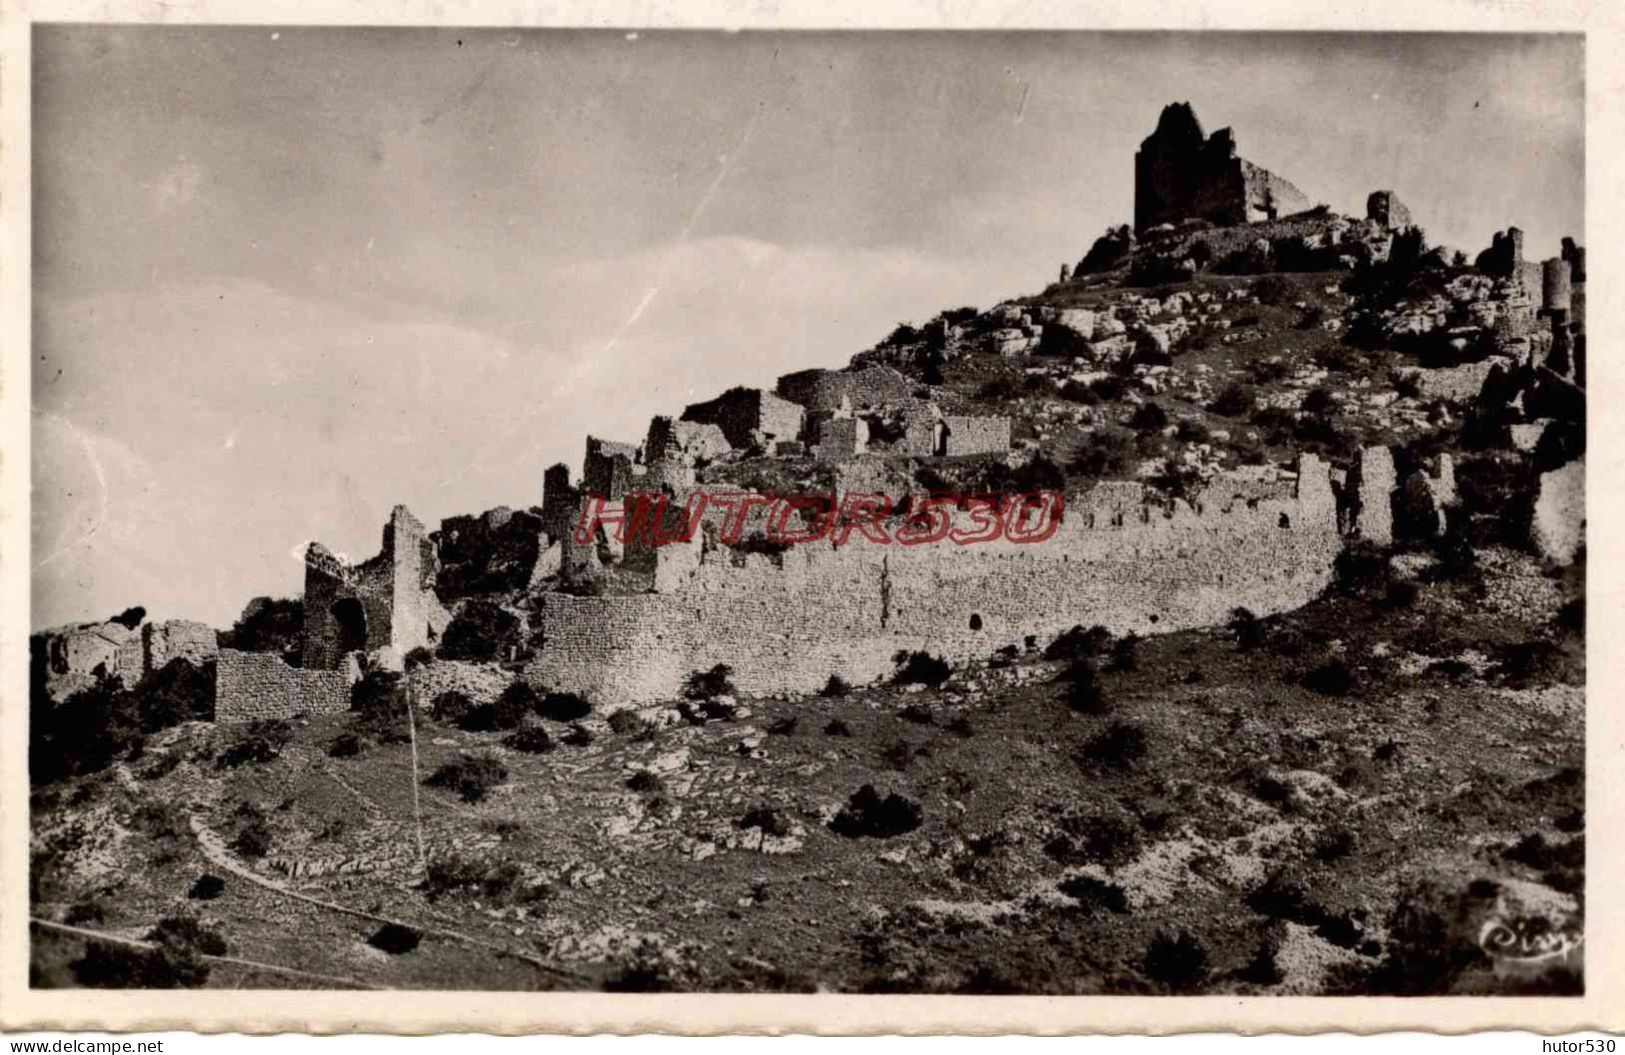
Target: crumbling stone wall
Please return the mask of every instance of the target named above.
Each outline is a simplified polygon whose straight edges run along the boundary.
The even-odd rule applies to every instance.
[[[833,412],[841,410],[857,410],[912,398],[917,384],[899,371],[885,365],[874,365],[854,370],[835,371],[822,369],[805,370],[780,377],[777,382],[777,395],[812,412]]]
[[[216,688],[215,721],[227,722],[288,718],[298,714],[315,715],[338,713],[349,710],[351,686],[357,678],[357,670],[353,663],[339,670],[318,670],[290,667],[276,654],[220,649],[216,657]]]
[[[717,425],[733,448],[761,447],[768,450],[775,442],[796,440],[801,436],[805,411],[802,406],[757,389],[740,387],[732,389],[713,400],[688,406],[681,415],[683,420]]]
[[[1585,460],[1581,458],[1540,476],[1531,527],[1531,535],[1537,551],[1546,558],[1560,564],[1568,564],[1574,560],[1584,542],[1586,521],[1585,510]]]
[[[1367,200],[1367,218],[1372,222],[1392,230],[1396,230],[1411,227],[1413,223],[1410,211],[1391,190],[1379,190],[1371,193]]]
[[[1140,234],[1163,223],[1177,224],[1193,217],[1224,225],[1237,225],[1265,219],[1274,219],[1309,209],[1312,204],[1299,189],[1286,180],[1237,156],[1232,132],[1227,127],[1207,136],[1189,103],[1172,103],[1163,109],[1155,132],[1144,140],[1135,158],[1135,233]]]
[[[570,469],[566,464],[558,463],[548,468],[544,473],[542,505],[542,528],[552,540],[559,540],[574,527],[575,519],[579,512],[582,492],[571,484]]]
[[[1475,261],[1475,267],[1487,274],[1509,276],[1518,274],[1524,262],[1523,253],[1523,232],[1515,226],[1493,234],[1491,246],[1479,254]]]
[[[586,493],[617,502],[637,486],[638,468],[638,450],[637,445],[606,440],[588,435],[583,465],[582,488]]]
[[[1039,543],[875,545],[855,535],[842,547],[810,543],[773,557],[711,548],[698,556],[674,555],[661,592],[604,598],[544,594],[539,616],[544,646],[524,674],[533,684],[590,694],[601,701],[639,702],[675,697],[687,673],[723,662],[735,668],[735,682],[747,692],[814,691],[833,673],[859,684],[888,674],[898,649],[924,649],[957,660],[983,657],[1030,634],[1053,636],[1076,624],[1102,624],[1115,632],[1155,633],[1221,623],[1237,605],[1262,615],[1296,608],[1314,598],[1330,581],[1332,562],[1341,545],[1327,465],[1305,455],[1295,487],[1263,497],[1235,497],[1222,480],[1191,504],[1153,505],[1139,485],[1099,489],[1069,508],[1054,537]]]
[[[304,668],[334,670],[349,651],[386,651],[395,663],[411,649],[429,644],[450,619],[432,591],[438,564],[435,546],[420,523],[404,506],[396,506],[384,529],[381,554],[359,565],[349,565],[319,543],[312,542],[306,553]]]
[[[997,416],[979,417],[947,415],[943,419],[944,429],[942,453],[948,456],[958,456],[1008,452],[1011,442],[1011,420],[1007,417]]]
[[[183,659],[199,667],[215,659],[218,651],[218,636],[214,628],[200,622],[181,620],[171,620],[159,624],[149,623],[142,627],[142,642],[144,653],[143,667],[146,672],[160,670],[174,659]]]
[[[412,706],[420,712],[433,704],[434,700],[444,693],[454,691],[477,703],[492,702],[513,682],[514,676],[497,664],[444,660],[437,660],[432,663],[414,667],[406,676],[405,683]]]
[[[1383,547],[1393,542],[1393,493],[1397,485],[1396,471],[1392,453],[1387,447],[1365,448],[1349,476],[1349,484],[1352,491],[1349,532],[1356,537]]]
[[[821,462],[838,462],[848,460],[866,452],[869,435],[868,425],[863,419],[849,417],[827,418],[818,425],[815,457]]]
[[[136,652],[132,672],[128,646],[133,639],[139,646],[140,635],[117,623],[82,624],[51,631],[48,649],[48,669],[52,675],[76,675],[89,676],[101,671],[109,675],[131,672],[138,678],[141,672],[140,653]],[[120,661],[121,648],[125,653],[125,661]]]

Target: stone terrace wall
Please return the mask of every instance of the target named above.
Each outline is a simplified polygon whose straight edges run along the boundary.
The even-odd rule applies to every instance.
[[[524,677],[536,685],[586,693],[603,705],[672,698],[690,672],[726,662],[745,692],[816,691],[833,673],[860,684],[890,673],[895,651],[922,649],[956,660],[979,658],[1029,635],[1049,638],[1076,624],[1102,624],[1115,633],[1172,631],[1222,623],[1237,605],[1263,615],[1301,607],[1325,589],[1341,542],[1327,468],[1306,457],[1296,494],[1246,500],[1211,488],[1194,508],[1179,502],[1167,509],[1145,505],[1137,487],[1109,488],[1070,509],[1055,537],[1036,544],[881,546],[854,539],[839,550],[826,544],[795,546],[780,558],[709,550],[677,592],[598,598],[545,594],[540,619],[545,641]]]
[[[290,667],[276,654],[220,649],[217,656],[215,720],[219,722],[288,718],[301,713],[311,715],[344,712],[350,707],[350,688],[354,678],[349,670],[314,670]]]

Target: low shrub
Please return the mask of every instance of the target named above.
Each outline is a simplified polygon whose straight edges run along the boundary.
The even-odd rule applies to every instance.
[[[1232,609],[1228,623],[1228,627],[1239,649],[1246,651],[1257,650],[1264,642],[1264,629],[1262,623],[1253,612],[1243,606]]]
[[[239,828],[229,848],[241,856],[252,859],[262,858],[268,854],[273,844],[273,836],[266,818],[257,813],[248,817]]]
[[[848,737],[852,736],[851,729],[845,721],[838,718],[830,720],[825,726],[823,730],[824,734],[831,736]]]
[[[1250,388],[1237,383],[1231,383],[1222,390],[1209,405],[1208,409],[1213,413],[1227,418],[1244,418],[1252,412],[1256,404],[1256,396]]]
[[[527,726],[508,735],[503,741],[504,746],[524,753],[537,754],[552,752],[555,748],[554,741],[545,728],[538,726]]]
[[[290,722],[280,719],[250,722],[241,737],[215,757],[218,768],[235,768],[245,763],[264,764],[276,759],[282,751],[294,739],[294,729]]]
[[[1305,687],[1321,695],[1340,697],[1348,695],[1354,687],[1353,675],[1346,662],[1339,658],[1334,657],[1320,664],[1303,676],[1302,683]]]
[[[356,730],[385,743],[407,741],[410,737],[407,695],[404,680],[400,673],[386,670],[371,670],[351,686],[351,711]]]
[[[922,651],[912,651],[903,650],[896,653],[893,658],[896,669],[893,676],[893,682],[900,685],[919,684],[934,687],[940,686],[951,676],[952,668],[945,660]]]
[[[684,697],[690,700],[702,700],[721,695],[736,695],[736,690],[731,680],[733,668],[726,664],[718,664],[706,671],[697,671],[689,674],[684,683],[683,692]]]
[[[1183,930],[1173,933],[1161,932],[1154,936],[1148,944],[1143,962],[1143,969],[1148,978],[1177,991],[1189,991],[1201,987],[1208,975],[1208,953],[1201,940]]]
[[[1075,659],[1056,679],[1065,686],[1064,699],[1070,709],[1081,714],[1098,715],[1109,713],[1111,708],[1105,697],[1092,663],[1083,659]]]
[[[844,696],[851,692],[851,686],[846,680],[836,674],[831,674],[824,687],[820,692],[821,696],[828,698]]]
[[[538,716],[545,719],[560,722],[576,722],[590,714],[592,709],[590,701],[578,694],[563,692],[549,692],[536,703],[534,709]]]
[[[214,900],[223,894],[225,886],[224,880],[220,877],[212,874],[204,874],[196,879],[189,891],[188,897],[195,900]]]
[[[625,787],[629,790],[642,794],[653,794],[662,792],[664,788],[664,783],[658,775],[648,770],[639,770],[625,781]]]
[[[829,824],[832,831],[849,838],[869,837],[882,839],[896,837],[917,829],[922,823],[923,809],[919,804],[895,793],[881,797],[872,784],[866,784],[850,797],[848,804],[839,811]]]
[[[1112,669],[1120,671],[1132,671],[1137,669],[1139,647],[1141,643],[1141,638],[1132,632],[1114,641],[1112,651]]]
[[[1115,721],[1085,741],[1077,760],[1087,767],[1102,767],[1123,770],[1133,769],[1148,756],[1148,735],[1142,725],[1124,721]]]
[[[337,758],[352,757],[359,755],[362,748],[362,743],[359,737],[353,733],[343,733],[334,738],[329,744],[327,754],[331,757]]]
[[[483,800],[491,789],[505,781],[508,775],[506,768],[499,760],[489,755],[472,755],[464,754],[458,760],[444,764],[423,782],[428,786],[454,791],[466,802],[475,803]]]
[[[1115,914],[1129,914],[1129,909],[1125,891],[1119,886],[1088,875],[1074,875],[1063,878],[1057,886],[1061,893],[1079,902],[1081,907],[1105,909]]]
[[[590,730],[578,722],[570,723],[567,731],[561,738],[561,742],[573,747],[584,747],[593,743],[594,737]]]
[[[736,824],[741,829],[756,829],[762,832],[764,836],[781,837],[789,835],[792,830],[791,821],[783,811],[767,807],[757,807],[747,812]]]
[[[795,716],[786,716],[770,722],[766,727],[766,731],[769,735],[782,736],[794,736],[799,726],[799,718]]]
[[[431,704],[430,715],[434,721],[445,725],[461,726],[466,717],[475,705],[466,695],[455,690],[448,690],[435,697]]]
[[[898,712],[898,718],[915,724],[930,725],[936,724],[936,717],[929,708],[917,703],[909,703]]]
[[[1156,432],[1166,428],[1169,423],[1168,415],[1160,405],[1154,402],[1147,402],[1140,405],[1132,414],[1128,423],[1134,430],[1141,433]]]
[[[401,955],[415,950],[420,945],[421,935],[417,930],[411,927],[395,923],[386,923],[367,940],[369,945],[392,955]]]
[[[1043,656],[1046,660],[1079,660],[1103,654],[1110,645],[1112,636],[1103,626],[1096,625],[1086,630],[1080,625],[1075,625],[1052,641],[1045,649]]]

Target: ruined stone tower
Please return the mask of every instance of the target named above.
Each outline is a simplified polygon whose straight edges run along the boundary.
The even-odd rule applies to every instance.
[[[1170,104],[1163,109],[1155,132],[1144,140],[1135,158],[1135,230],[1138,235],[1155,226],[1196,218],[1228,226],[1280,217],[1311,208],[1308,198],[1290,182],[1238,156],[1232,132],[1228,127],[1206,136],[1189,102]]]
[[[448,619],[432,590],[437,563],[434,546],[423,526],[405,506],[396,506],[383,530],[382,552],[361,564],[349,565],[319,542],[312,542],[306,552],[304,668],[334,670],[350,652],[378,653],[386,665],[395,666],[410,649],[431,644]]]

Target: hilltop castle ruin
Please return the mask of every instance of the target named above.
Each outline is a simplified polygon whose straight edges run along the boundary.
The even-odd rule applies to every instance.
[[[1262,616],[1301,607],[1325,590],[1346,540],[1392,541],[1396,501],[1409,519],[1441,531],[1457,499],[1451,459],[1400,480],[1387,448],[1366,448],[1346,473],[1307,453],[1292,468],[1210,473],[1178,499],[1140,482],[1105,481],[1070,499],[1057,531],[1040,542],[878,544],[863,534],[784,548],[736,545],[705,529],[668,546],[599,530],[577,533],[585,512],[638,495],[664,495],[676,510],[699,487],[731,486],[715,470],[745,464],[764,472],[743,474],[764,495],[775,478],[831,480],[841,492],[880,492],[923,460],[988,459],[1012,469],[1027,465],[1036,449],[1007,416],[967,413],[916,372],[904,373],[908,355],[885,342],[840,369],[785,374],[771,390],[741,387],[652,421],[640,442],[587,437],[578,484],[565,464],[547,469],[537,506],[447,519],[432,535],[402,506],[393,510],[377,557],[351,565],[314,542],[306,555],[304,665],[292,668],[273,655],[219,650],[216,716],[228,720],[341,710],[362,667],[408,668],[408,688],[424,703],[449,688],[488,698],[516,679],[547,690],[580,692],[609,707],[674,698],[690,673],[727,663],[739,688],[753,693],[814,692],[834,676],[856,685],[889,674],[899,651],[923,650],[962,662],[1095,623],[1116,634],[1165,632],[1220,624],[1239,606]],[[1219,259],[1288,250],[1337,268],[1383,258],[1401,236],[1418,240],[1408,208],[1389,190],[1370,194],[1364,221],[1328,215],[1287,181],[1239,157],[1229,128],[1206,136],[1188,103],[1169,104],[1136,156],[1135,234],[1152,233],[1139,252]],[[1221,298],[1211,290],[1178,292],[1105,309],[1013,302],[979,313],[944,313],[911,337],[942,360],[977,353],[1012,359],[1059,354],[1103,366],[1146,352],[1164,356],[1185,333],[1215,320]],[[1500,234],[1479,264],[1505,299],[1478,304],[1481,325],[1523,337],[1537,310],[1523,287],[1532,279],[1554,337],[1583,353],[1584,251],[1571,243],[1545,266],[1523,262],[1521,233]],[[491,662],[405,663],[413,649],[434,649],[463,605],[504,597],[511,619],[525,623],[525,641]],[[1136,236],[1119,227],[1093,249],[1077,274],[1121,266]]]

